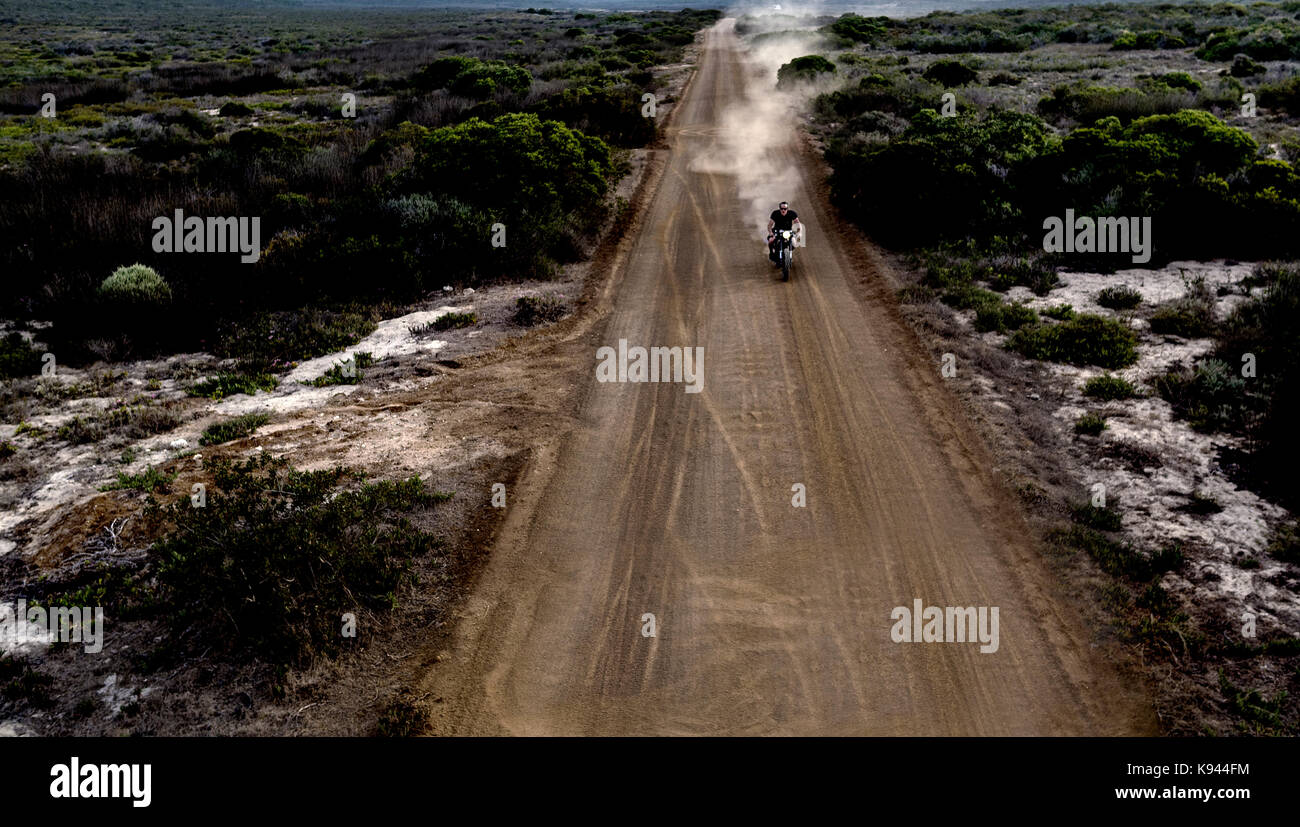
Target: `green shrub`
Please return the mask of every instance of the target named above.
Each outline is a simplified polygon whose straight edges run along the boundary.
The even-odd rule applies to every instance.
[[[98,295],[101,300],[115,303],[141,305],[161,305],[170,302],[172,298],[171,288],[161,276],[150,267],[138,263],[128,266],[119,267],[101,283],[98,289]]]
[[[362,370],[373,364],[373,355],[367,352],[352,353],[352,359],[333,365],[326,373],[306,384],[318,387],[358,384],[363,376]]]
[[[0,378],[10,378],[36,375],[41,369],[41,353],[32,347],[21,333],[14,331],[0,339]]]
[[[214,445],[224,443],[249,436],[259,427],[269,421],[269,414],[250,413],[235,417],[226,421],[212,424],[206,428],[200,440],[201,445]]]
[[[56,433],[57,438],[75,445],[97,442],[105,436],[105,432],[101,425],[93,418],[89,419],[77,416],[57,428]]]
[[[943,303],[959,310],[975,309],[978,313],[981,309],[995,308],[1001,305],[1001,297],[995,292],[981,288],[969,283],[959,283],[941,294],[940,299]]]
[[[255,114],[255,110],[239,101],[228,101],[219,108],[218,113],[221,117],[238,117],[249,116]]]
[[[1080,416],[1076,421],[1074,427],[1075,434],[1079,434],[1095,436],[1100,434],[1107,426],[1104,416],[1092,413],[1087,413]]]
[[[256,655],[281,663],[299,663],[319,652],[331,653],[342,646],[338,623],[342,613],[361,610],[390,610],[396,605],[398,588],[413,582],[413,560],[441,548],[440,540],[413,524],[452,495],[428,492],[418,476],[401,482],[364,483],[359,489],[338,491],[336,485],[355,475],[345,470],[301,472],[265,455],[238,465],[218,459],[211,464],[213,476],[205,508],[193,508],[187,499],[165,506],[152,505],[146,511],[151,522],[172,527],[155,546],[157,598],[176,634],[185,633],[195,646],[209,646],[235,654],[245,647]]]
[[[542,323],[554,322],[563,316],[567,309],[565,303],[560,297],[551,295],[541,296],[522,296],[516,299],[516,309],[514,315],[514,322],[520,326],[529,327]]]
[[[1265,553],[1281,561],[1300,565],[1300,530],[1295,523],[1278,525],[1271,536]]]
[[[797,82],[810,82],[816,80],[819,75],[826,74],[834,74],[836,70],[835,64],[819,55],[808,55],[798,57],[779,67],[778,72],[778,88],[785,88]]]
[[[152,493],[160,488],[167,488],[176,477],[176,473],[167,474],[150,465],[145,471],[135,475],[119,472],[115,481],[100,487],[99,491],[108,491],[126,489],[137,490],[147,493]]]
[[[341,351],[355,344],[377,328],[373,311],[339,310],[306,307],[296,310],[259,313],[222,327],[214,352],[219,356],[238,358],[251,365],[276,369],[282,365]]]
[[[1152,82],[1168,87],[1184,89],[1195,92],[1200,91],[1203,87],[1201,83],[1186,72],[1169,72],[1152,77]]]
[[[841,16],[827,27],[832,33],[855,42],[871,43],[883,39],[887,33],[888,20],[884,18],[869,18],[854,14],[846,14]]]
[[[1151,331],[1156,334],[1178,336],[1184,338],[1204,338],[1212,335],[1216,329],[1212,301],[1184,297],[1167,303],[1153,312],[1149,320]]]
[[[1129,545],[1111,539],[1098,531],[1082,525],[1076,525],[1065,529],[1052,532],[1051,537],[1054,542],[1084,551],[1097,562],[1104,571],[1113,576],[1129,578],[1140,583],[1145,583],[1166,572],[1178,570],[1185,561],[1181,549],[1175,546],[1166,546],[1157,551],[1145,554]]]
[[[1250,402],[1245,379],[1239,375],[1226,363],[1217,359],[1204,359],[1197,364],[1194,370],[1177,367],[1151,381],[1156,392],[1171,405],[1175,416],[1188,421],[1194,428],[1201,431],[1243,429],[1247,418]]]
[[[1077,523],[1091,529],[1114,532],[1120,530],[1122,526],[1121,514],[1109,508],[1095,506],[1089,503],[1072,506],[1071,511],[1072,520]]]
[[[1245,55],[1239,54],[1234,57],[1229,70],[1231,77],[1250,77],[1266,73],[1267,68]]]
[[[1130,382],[1120,377],[1108,373],[1089,379],[1085,384],[1083,391],[1086,396],[1105,401],[1128,399],[1137,395],[1136,389]]]
[[[476,313],[448,312],[435,318],[432,323],[434,329],[440,331],[463,328],[474,325],[479,321]]]
[[[271,391],[279,384],[275,377],[265,373],[222,373],[198,383],[186,389],[187,395],[218,400],[236,394],[255,395],[258,390]]]
[[[1076,317],[1076,313],[1071,305],[1067,304],[1062,304],[1053,306],[1041,311],[1041,315],[1060,321],[1064,321],[1072,319]]]
[[[32,669],[30,665],[8,654],[0,655],[0,696],[15,702],[24,701],[36,708],[47,708],[53,705],[49,694],[49,689],[53,682],[53,678]]]
[[[1016,330],[1028,324],[1037,322],[1038,318],[1034,310],[1021,303],[990,303],[979,306],[976,311],[975,328],[981,332]]]
[[[171,430],[182,422],[174,403],[152,404],[136,402],[122,404],[87,418],[78,416],[58,428],[56,432],[57,438],[76,444],[97,442],[111,435],[126,439],[138,439]]]
[[[933,63],[921,74],[924,79],[943,87],[948,88],[966,85],[978,81],[978,73],[961,62],[954,60],[943,59]]]
[[[1092,314],[1080,314],[1066,321],[1026,326],[1015,332],[1006,345],[1030,359],[1061,362],[1077,365],[1091,365],[1111,369],[1127,367],[1137,361],[1136,337],[1130,329],[1117,321]]]
[[[1106,287],[1098,293],[1096,301],[1100,306],[1115,310],[1128,310],[1137,307],[1142,301],[1142,295],[1139,291],[1124,285]]]

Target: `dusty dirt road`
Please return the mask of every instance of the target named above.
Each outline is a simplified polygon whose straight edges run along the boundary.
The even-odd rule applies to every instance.
[[[1150,709],[1093,651],[1088,632],[1056,596],[1015,502],[994,479],[987,454],[932,365],[899,320],[871,248],[837,227],[828,206],[818,200],[816,162],[793,138],[772,148],[770,161],[797,172],[784,192],[812,230],[789,285],[767,263],[734,175],[700,170],[698,161],[724,142],[723,113],[753,79],[736,37],[725,23],[707,34],[698,69],[669,130],[667,160],[626,253],[616,259],[600,318],[544,356],[549,360],[572,359],[585,382],[576,420],[535,455],[513,491],[497,544],[443,656],[422,680],[421,691],[434,698],[436,734],[743,734],[904,735],[1138,734],[1154,732]],[[596,349],[621,339],[632,345],[704,347],[703,392],[689,395],[681,384],[596,383]],[[890,611],[916,598],[928,605],[1000,607],[999,649],[985,655],[972,643],[894,643]],[[791,505],[795,483],[806,486],[806,508]],[[642,636],[646,613],[655,615],[656,636]]]

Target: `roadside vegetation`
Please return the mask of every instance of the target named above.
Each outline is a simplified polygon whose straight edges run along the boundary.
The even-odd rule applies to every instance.
[[[1234,447],[1218,451],[1212,469],[1294,514],[1299,504],[1288,473],[1300,460],[1293,422],[1298,418],[1300,192],[1300,2],[1099,5],[934,13],[904,20],[850,14],[813,20],[775,15],[742,18],[738,28],[756,43],[790,29],[809,46],[806,53],[781,68],[783,77],[816,80],[811,127],[831,168],[830,195],[843,214],[910,264],[915,276],[897,294],[951,351],[961,329],[1001,352],[973,357],[994,386],[1020,383],[1009,353],[1047,365],[1073,397],[1052,426],[1063,431],[1060,450],[1103,457],[1099,468],[1159,469],[1162,453],[1129,435],[1147,426],[1152,403],[1200,433],[1219,435]],[[1049,539],[1065,558],[1086,560],[1111,579],[1098,593],[1116,632],[1148,661],[1186,676],[1180,702],[1201,705],[1165,723],[1174,732],[1196,731],[1204,720],[1231,720],[1229,732],[1290,735],[1299,730],[1297,639],[1274,630],[1263,641],[1247,642],[1212,613],[1172,592],[1169,579],[1191,578],[1188,548],[1126,540],[1122,506],[1077,506]],[[1045,245],[1045,220],[1075,216],[1149,218],[1153,229],[1150,261],[1134,262],[1133,251],[1068,253]],[[1053,295],[1081,272],[1090,284],[1115,271],[1214,260],[1261,262],[1244,281],[1214,286],[1184,275],[1182,293],[1147,300],[1129,277],[1062,301]],[[1294,531],[1280,528],[1266,550],[1241,555],[1234,565],[1246,571],[1295,559]],[[1201,521],[1221,514],[1225,507],[1195,482],[1174,509]],[[1167,361],[1154,374],[1143,366],[1152,347],[1192,357]],[[1293,590],[1294,571],[1271,574],[1268,581]],[[1032,401],[1047,391],[1018,385]],[[937,301],[956,313],[925,311]]]
[[[662,94],[657,67],[682,60],[684,47],[719,14],[709,10],[628,14],[522,11],[474,12],[248,8],[234,19],[203,2],[188,2],[182,22],[141,24],[141,1],[72,9],[48,0],[16,8],[0,39],[0,189],[43,195],[0,202],[0,230],[24,243],[0,251],[6,282],[0,318],[50,320],[40,340],[66,364],[203,349],[248,360],[269,371],[356,343],[378,315],[442,287],[549,277],[558,265],[584,258],[611,209],[609,186],[626,169],[625,153],[656,140],[656,120],[643,114],[644,94]],[[258,216],[261,256],[245,265],[236,254],[180,255],[153,252],[154,220],[177,210],[188,216]],[[55,95],[55,118],[41,117],[42,95]],[[31,369],[0,352],[0,369]]]

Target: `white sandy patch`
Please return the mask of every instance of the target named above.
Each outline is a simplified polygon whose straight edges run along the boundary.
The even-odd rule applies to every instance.
[[[237,395],[214,403],[209,410],[224,415],[236,415],[259,412],[283,413],[318,406],[337,394],[352,395],[361,389],[356,385],[339,385],[316,387],[306,384],[328,372],[332,367],[352,360],[354,353],[370,353],[376,362],[386,358],[424,354],[433,355],[446,346],[447,341],[424,336],[418,337],[411,335],[410,328],[430,323],[445,314],[471,312],[473,305],[444,306],[431,310],[422,310],[379,322],[375,330],[361,341],[345,350],[310,359],[300,363],[280,379],[278,387],[272,392],[260,392],[253,396]]]

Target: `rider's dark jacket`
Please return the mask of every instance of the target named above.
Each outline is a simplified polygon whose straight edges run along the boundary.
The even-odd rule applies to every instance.
[[[770,218],[774,223],[773,231],[789,230],[793,228],[793,222],[798,217],[796,211],[788,209],[783,216],[778,208],[771,213]]]

